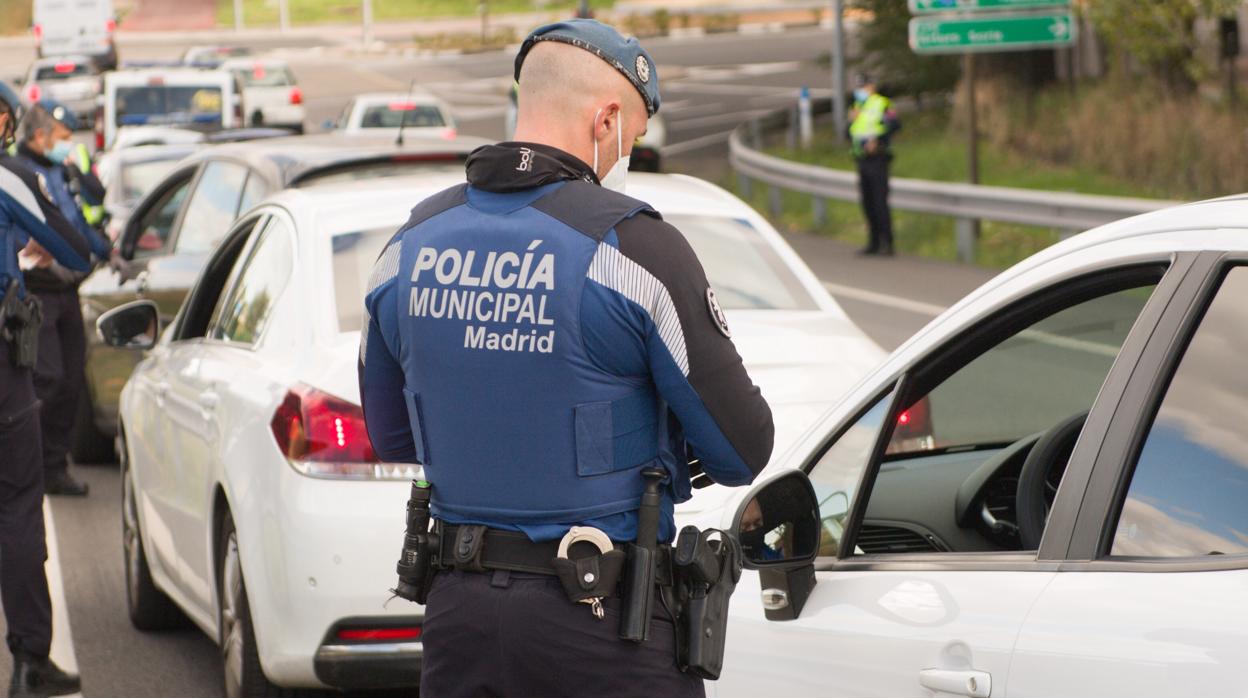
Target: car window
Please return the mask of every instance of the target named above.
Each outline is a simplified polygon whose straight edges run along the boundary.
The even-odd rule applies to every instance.
[[[269,216],[258,214],[244,219],[234,226],[232,231],[210,257],[202,272],[189,293],[177,318],[173,332],[173,341],[178,341],[199,338],[206,336],[221,296],[242,265],[243,252],[253,231],[263,228]]]
[[[888,400],[881,400],[823,454],[810,473],[821,499],[825,529],[842,523],[865,473],[876,467],[869,490],[858,499],[866,507],[854,543],[858,554],[958,552],[982,552],[1023,549],[1016,506],[1019,477],[1031,438],[1089,410],[1120,349],[1162,273],[1150,271],[1119,280],[1097,292],[1080,285],[1076,296],[1058,286],[1037,296],[1046,300],[1009,307],[977,322],[976,329],[991,339],[953,352],[943,345],[909,371],[914,388],[908,388],[903,409],[889,411]],[[888,428],[887,446],[879,463],[872,461],[872,448],[880,428]],[[1053,476],[1059,483],[1070,449],[1054,456]]]
[[[135,244],[134,257],[139,258],[163,253],[167,248],[170,234],[189,192],[192,178],[188,176],[184,181],[169,190],[144,213],[138,224],[139,236]]]
[[[891,405],[892,390],[888,394],[878,400],[850,425],[820,457],[809,473],[819,504],[822,527],[819,556],[836,556],[858,486]]]
[[[207,163],[189,201],[176,243],[176,251],[180,254],[199,254],[211,251],[229,229],[237,214],[247,172],[244,166],[229,162],[216,161]]]
[[[385,245],[394,235],[396,225],[371,230],[347,232],[334,235],[331,239],[332,267],[338,325],[342,333],[362,330],[364,311],[364,297],[367,291],[366,285],[373,268]]]
[[[236,68],[233,72],[244,87],[278,87],[295,85],[294,80],[289,70],[285,66],[256,63],[255,65],[244,68]]]
[[[36,72],[35,80],[39,82],[65,79],[75,77],[89,76],[94,74],[92,67],[89,63],[61,62],[53,65],[40,66]]]
[[[440,109],[434,105],[421,105],[403,101],[396,101],[388,104],[367,106],[361,118],[361,128],[399,128],[401,124],[406,128],[439,127],[447,125]]]
[[[115,126],[174,124],[203,128],[219,127],[222,123],[224,102],[221,87],[212,85],[192,86],[158,85],[127,86],[117,87],[115,94]]]
[[[814,310],[817,306],[796,276],[772,246],[748,220],[714,215],[671,214],[663,217],[683,233],[700,260],[721,306],[727,310],[752,309]]]
[[[178,160],[174,159],[137,162],[125,165],[121,172],[120,181],[122,189],[121,201],[129,203],[136,202],[150,190],[164,179],[178,164]]]
[[[255,344],[262,336],[274,304],[290,278],[294,262],[293,230],[282,216],[272,216],[229,291],[223,296],[217,306],[209,333],[210,338],[244,344]]]
[[[1248,553],[1248,433],[1243,426],[1248,409],[1248,373],[1240,368],[1248,341],[1248,311],[1243,302],[1248,296],[1248,268],[1238,267],[1229,271],[1193,336],[1166,391],[1137,460],[1113,538],[1111,555],[1168,558]]]
[[[243,192],[238,209],[240,214],[249,210],[253,207],[258,204],[268,195],[270,188],[267,182],[260,176],[256,172],[252,171],[249,175],[245,186]]]

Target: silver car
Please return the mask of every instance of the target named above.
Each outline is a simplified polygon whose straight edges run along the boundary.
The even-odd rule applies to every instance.
[[[100,72],[91,58],[84,55],[44,57],[35,61],[22,81],[22,97],[31,104],[43,99],[53,99],[63,104],[74,112],[79,121],[79,129],[90,128],[94,117],[97,97],[100,93],[101,81]]]

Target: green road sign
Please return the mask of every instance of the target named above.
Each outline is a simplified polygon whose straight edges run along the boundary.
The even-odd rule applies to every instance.
[[[1065,7],[1070,6],[1070,0],[909,0],[909,7],[912,13],[967,11],[1016,10],[1027,9]]]
[[[961,17],[948,17],[940,16],[913,18],[909,24],[909,42],[912,49],[918,54],[928,54],[1008,51],[1069,46],[1076,39],[1077,27],[1071,12],[1049,12],[1032,14],[1006,15],[999,14]]]

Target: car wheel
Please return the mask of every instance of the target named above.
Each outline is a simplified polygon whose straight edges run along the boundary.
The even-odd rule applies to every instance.
[[[118,455],[111,439],[98,429],[95,422],[94,408],[89,391],[84,387],[79,400],[78,411],[73,432],[71,436],[71,455],[75,465],[96,464],[111,464],[117,462]]]
[[[293,691],[285,690],[272,684],[264,675],[258,653],[238,548],[236,528],[228,511],[221,524],[218,582],[221,601],[219,614],[220,644],[223,660],[224,695],[228,698],[288,698],[296,695]]]
[[[134,484],[123,445],[121,463],[123,487],[123,505],[122,510],[123,542],[128,612],[132,625],[137,629],[145,631],[167,630],[182,627],[185,623],[186,617],[171,599],[154,584],[143,545],[138,517]]]

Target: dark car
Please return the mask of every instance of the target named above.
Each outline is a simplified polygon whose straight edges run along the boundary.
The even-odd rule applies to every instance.
[[[266,139],[204,148],[180,163],[136,205],[115,243],[130,266],[124,275],[104,266],[87,278],[79,289],[88,339],[86,370],[87,382],[73,444],[73,456],[77,462],[99,462],[113,459],[119,394],[135,365],[143,358],[140,352],[109,347],[100,342],[94,330],[97,318],[108,309],[139,298],[152,299],[160,308],[162,327],[173,319],[210,254],[239,215],[280,189],[335,181],[377,178],[412,172],[413,168],[443,167],[460,169],[469,152],[487,141],[471,138],[439,139],[410,139],[400,147],[390,139],[350,138],[328,135]]]

